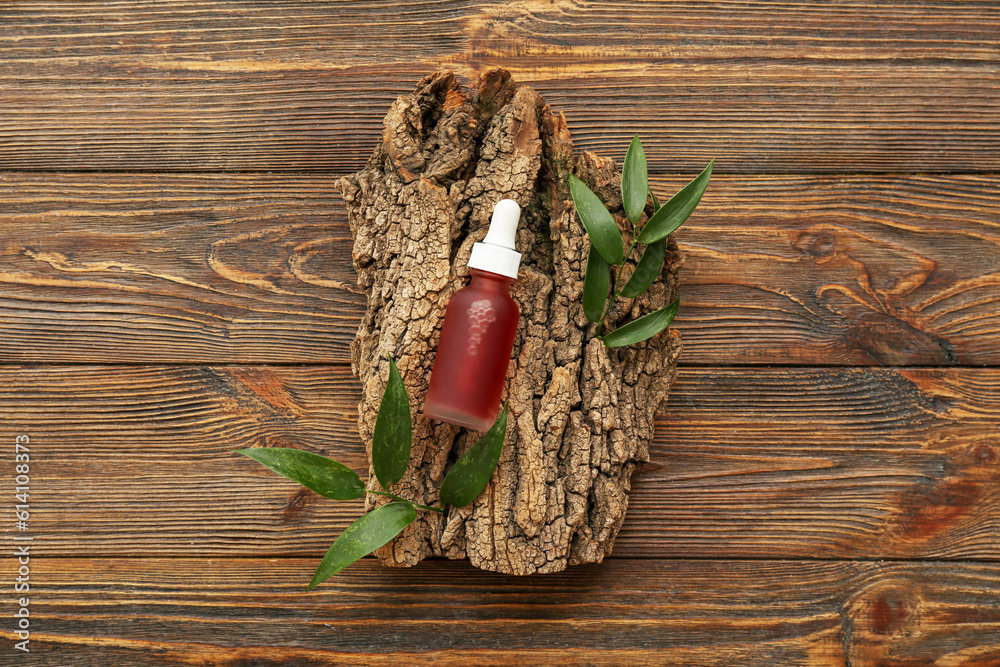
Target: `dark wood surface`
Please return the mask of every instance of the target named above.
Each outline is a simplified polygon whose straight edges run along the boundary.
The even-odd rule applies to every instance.
[[[1000,4],[986,2],[743,3],[437,2],[2,3],[0,11],[0,428],[4,477],[12,484],[14,436],[31,438],[31,653],[14,652],[13,623],[0,626],[0,664],[80,665],[561,664],[652,665],[999,665],[1000,649]],[[350,263],[351,243],[336,178],[360,167],[378,139],[388,105],[428,73],[446,66],[468,81],[491,65],[504,65],[566,115],[576,146],[620,158],[633,131],[642,135],[660,196],[675,190],[714,157],[717,176],[698,211],[676,236],[687,254],[678,328],[686,345],[676,389],[658,421],[651,462],[635,478],[629,513],[612,556],[603,564],[532,578],[503,577],[450,561],[391,571],[368,559],[307,594],[304,587],[332,538],[360,513],[360,505],[322,499],[230,452],[254,444],[291,445],[328,454],[363,472],[366,458],[355,425],[359,388],[346,361],[363,306]],[[3,570],[14,580],[14,497],[7,498]],[[2,614],[11,620],[17,595],[6,589]]]
[[[350,261],[351,239],[335,176],[241,174],[43,174],[0,173],[0,215],[7,224],[0,252],[0,358],[19,362],[178,363],[344,363],[364,306]],[[685,364],[833,365],[999,365],[1000,354],[1000,184],[990,175],[742,176],[715,176],[711,193],[676,236],[688,259],[682,274],[683,308],[676,321],[685,341]],[[661,194],[677,191],[685,177],[658,176],[652,187]]]
[[[1000,372],[992,369],[770,368],[684,367],[657,429],[650,462],[636,477],[628,517],[616,544],[614,557],[669,558],[918,558],[1000,560],[1000,491],[995,482],[1000,463]],[[354,424],[361,390],[345,366],[272,367],[144,366],[0,367],[6,418],[32,437],[38,460],[34,467],[36,553],[48,556],[267,556],[319,558],[329,544],[361,511],[361,502],[329,502],[229,451],[238,447],[294,445],[335,458],[364,474],[368,463]]]
[[[38,576],[50,582],[36,604],[48,627],[37,651],[74,656],[79,664],[164,665],[465,664],[650,665],[844,665],[944,665],[985,667],[1000,662],[1000,641],[995,631],[1000,615],[995,605],[1000,569],[997,564],[906,562],[727,560],[613,560],[529,579],[481,572],[464,563],[425,562],[415,570],[384,569],[371,559],[354,566],[304,599],[301,560],[251,558],[95,559],[56,558],[39,560]]]

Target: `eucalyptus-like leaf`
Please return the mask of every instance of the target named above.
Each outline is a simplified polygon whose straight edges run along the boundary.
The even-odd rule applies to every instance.
[[[500,415],[486,434],[463,454],[449,471],[443,480],[440,492],[440,500],[442,504],[447,504],[457,507],[463,507],[474,501],[485,488],[497,467],[505,438],[507,421],[507,409],[506,404]]]
[[[390,358],[390,373],[379,409],[373,434],[372,455],[372,463],[375,475],[382,487],[386,489],[401,479],[409,464],[412,442],[412,424],[409,400],[403,381],[394,361]]]
[[[679,303],[676,299],[672,304],[634,320],[603,336],[602,339],[606,346],[612,348],[624,346],[643,341],[659,333],[669,326],[677,312]]]
[[[414,521],[417,515],[414,505],[406,501],[398,501],[381,506],[362,516],[349,526],[334,542],[324,557],[306,590],[310,590],[320,583],[388,542]]]
[[[336,461],[314,453],[288,447],[271,447],[239,449],[235,451],[255,460],[278,473],[325,497],[337,500],[349,500],[365,497],[365,487],[358,474],[350,468]]]
[[[619,294],[626,298],[633,298],[639,296],[649,288],[660,273],[665,259],[666,237],[646,246],[640,259],[636,266],[634,271]],[[586,294],[583,301],[586,303]]]
[[[647,162],[638,134],[635,134],[628,149],[623,165],[621,187],[624,209],[627,217],[633,226],[638,223],[647,200],[648,185]]]
[[[689,183],[668,201],[660,207],[646,223],[639,235],[639,241],[648,244],[665,237],[679,228],[695,209],[700,201],[709,182],[714,164],[714,158],[701,174]]]
[[[588,320],[592,322],[600,321],[607,300],[610,281],[610,266],[601,254],[591,245],[589,252],[583,288],[583,310]]]
[[[579,216],[591,240],[592,246],[596,248],[609,264],[622,264],[624,252],[623,242],[620,231],[613,217],[601,200],[577,176],[569,175],[569,181],[571,194]]]

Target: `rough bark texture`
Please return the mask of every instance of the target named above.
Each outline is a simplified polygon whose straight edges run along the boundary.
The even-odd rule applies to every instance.
[[[647,459],[654,419],[674,380],[681,346],[678,332],[668,331],[638,345],[611,351],[593,337],[595,330],[582,313],[581,294],[589,242],[572,205],[566,179],[571,171],[588,183],[615,214],[627,243],[632,231],[622,213],[615,162],[586,152],[575,157],[566,124],[531,87],[515,85],[505,70],[492,70],[483,76],[474,91],[465,91],[450,72],[438,73],[423,79],[413,93],[398,98],[385,118],[383,140],[363,170],[341,181],[354,239],[353,260],[369,304],[352,349],[353,369],[364,384],[359,423],[362,441],[370,443],[391,354],[402,373],[414,410],[419,411],[427,386],[444,313],[450,296],[465,284],[470,246],[484,237],[494,203],[502,197],[514,198],[523,209],[516,244],[523,257],[519,278],[510,291],[522,311],[505,390],[511,416],[500,466],[486,490],[473,504],[444,515],[425,511],[404,533],[376,553],[385,565],[411,566],[427,556],[466,557],[479,568],[517,574],[560,571],[570,564],[599,562],[609,553],[625,515],[632,472]],[[406,476],[390,490],[419,503],[438,504],[438,488],[449,465],[479,434],[416,416],[411,464]],[[662,275],[648,292],[633,302],[622,301],[609,315],[610,326],[669,304],[677,295],[677,273],[683,258],[671,238]],[[385,499],[369,496],[369,503],[381,504]]]

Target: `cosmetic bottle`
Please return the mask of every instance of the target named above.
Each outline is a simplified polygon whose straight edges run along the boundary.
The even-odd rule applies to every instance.
[[[508,288],[516,279],[521,256],[515,249],[515,232],[520,216],[520,208],[514,200],[504,199],[496,203],[488,232],[483,241],[474,244],[468,263],[471,282],[453,295],[447,308],[423,410],[426,417],[480,431],[488,431],[497,417],[519,317],[518,305],[509,295]]]

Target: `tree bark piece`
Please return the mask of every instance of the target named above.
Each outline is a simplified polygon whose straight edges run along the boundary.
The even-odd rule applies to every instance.
[[[484,492],[472,505],[443,514],[424,512],[403,534],[375,553],[386,565],[409,566],[429,556],[467,558],[479,568],[514,574],[561,571],[569,564],[599,562],[609,553],[626,513],[631,474],[647,457],[655,418],[674,380],[681,347],[679,333],[668,330],[638,345],[610,350],[594,337],[596,328],[582,314],[581,295],[589,242],[568,194],[567,175],[576,173],[607,203],[628,243],[633,233],[622,211],[615,162],[586,152],[575,157],[566,123],[531,87],[515,85],[507,71],[498,68],[483,75],[474,91],[466,91],[449,71],[423,78],[413,93],[398,98],[385,118],[383,140],[363,170],[341,180],[354,242],[353,261],[369,303],[352,348],[352,367],[364,386],[358,421],[362,440],[369,445],[388,371],[387,356],[395,358],[416,412],[425,395],[445,309],[451,295],[465,284],[470,246],[485,236],[494,203],[507,196],[523,207],[516,245],[523,256],[519,277],[510,291],[520,307],[521,317],[507,379],[508,433],[498,470]],[[438,488],[448,467],[480,435],[416,415],[410,469],[390,491],[422,504],[438,504]],[[608,315],[609,327],[670,304],[678,295],[677,272],[684,259],[671,238],[662,274],[648,292],[631,302],[621,301]],[[626,281],[640,253],[635,251],[622,279]],[[370,508],[385,499],[369,497]]]

